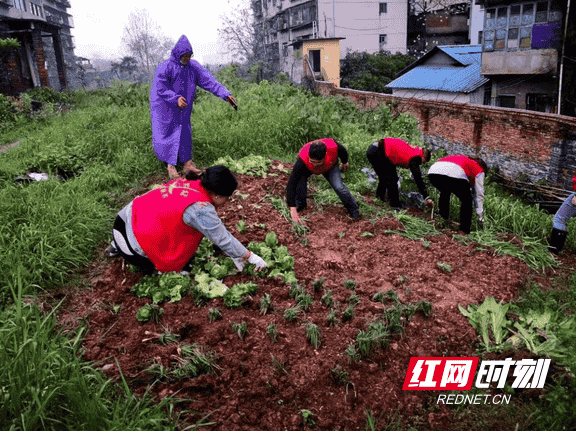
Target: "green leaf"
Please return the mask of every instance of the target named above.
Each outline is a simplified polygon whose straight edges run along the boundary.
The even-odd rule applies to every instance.
[[[265,240],[266,245],[272,249],[276,248],[278,244],[277,236],[275,232],[273,231],[271,232],[270,232],[266,235]]]

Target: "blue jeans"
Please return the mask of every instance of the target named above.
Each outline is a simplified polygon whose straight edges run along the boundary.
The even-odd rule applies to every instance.
[[[572,201],[576,197],[576,193],[572,193],[563,203],[559,209],[556,213],[553,218],[553,228],[564,231],[567,231],[567,226],[568,222],[572,217],[576,215],[576,207]]]
[[[326,178],[329,183],[343,203],[349,215],[353,218],[357,218],[359,214],[358,208],[359,208],[347,186],[343,182],[341,172],[339,167],[336,165],[331,169],[322,175]],[[296,186],[296,194],[295,198],[297,210],[302,211],[307,205],[307,187],[308,177],[302,177]]]

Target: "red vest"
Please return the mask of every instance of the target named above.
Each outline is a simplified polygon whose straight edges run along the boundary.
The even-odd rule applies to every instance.
[[[459,165],[463,169],[471,184],[474,184],[475,178],[484,171],[477,162],[466,156],[462,155],[452,155],[440,159],[437,161],[444,161],[453,163]]]
[[[395,138],[385,138],[385,153],[389,160],[395,165],[405,168],[409,168],[409,162],[413,157],[418,156],[423,157],[423,149],[418,147],[413,147],[401,139]]]
[[[183,213],[188,206],[198,202],[208,202],[212,203],[212,199],[201,185],[200,180],[192,181],[181,179],[176,179],[133,200],[132,211],[132,227],[135,237],[145,253],[159,271],[165,272],[174,271],[180,271],[195,253],[202,238],[203,234],[183,223]]]
[[[572,185],[573,191],[576,191],[576,174],[572,179]]]
[[[333,139],[329,138],[319,139],[319,141],[325,144],[327,150],[326,155],[324,159],[324,165],[317,168],[310,163],[309,152],[310,147],[312,143],[318,141],[313,141],[308,143],[303,146],[298,155],[298,156],[304,163],[311,172],[318,175],[327,172],[335,166],[337,162],[338,158],[338,150],[337,143]]]

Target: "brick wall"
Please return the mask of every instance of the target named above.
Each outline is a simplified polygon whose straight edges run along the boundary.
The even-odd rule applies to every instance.
[[[576,171],[576,118],[525,110],[435,101],[400,98],[389,95],[335,87],[327,82],[318,82],[316,87],[322,96],[347,97],[362,109],[372,109],[383,103],[391,106],[393,114],[399,114],[405,112],[412,114],[418,119],[424,140],[432,149],[444,148],[451,154],[457,153],[480,156],[485,159],[489,166],[499,168],[503,174],[513,178],[521,174],[528,175],[533,182],[544,179],[550,184],[571,189],[571,179]]]
[[[32,32],[32,41],[34,54],[36,62],[38,68],[38,72],[40,80],[40,85],[48,87],[49,85],[49,80],[48,73],[45,67],[45,61],[44,50],[40,31],[36,30]]]

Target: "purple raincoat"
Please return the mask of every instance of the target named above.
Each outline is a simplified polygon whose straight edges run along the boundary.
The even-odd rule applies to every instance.
[[[225,100],[231,93],[211,75],[209,71],[204,68],[196,61],[192,59],[185,65],[180,64],[180,57],[187,53],[192,53],[192,47],[186,36],[182,35],[172,50],[170,59],[162,63],[157,67],[151,90],[151,112],[153,145],[155,153],[159,159],[171,165],[176,165],[179,158],[182,163],[192,159],[192,132],[190,119],[197,85],[204,89]],[[184,97],[187,104],[186,108],[180,109],[177,105],[179,97]]]

